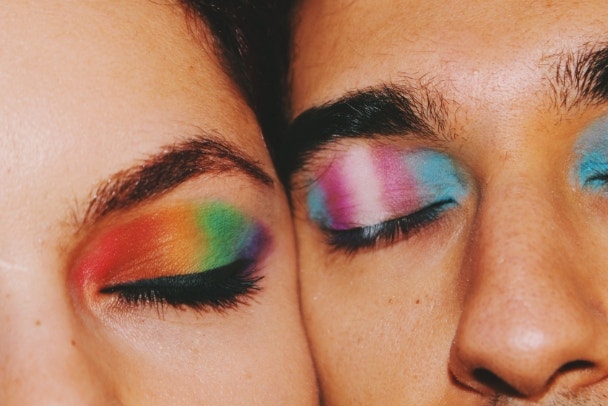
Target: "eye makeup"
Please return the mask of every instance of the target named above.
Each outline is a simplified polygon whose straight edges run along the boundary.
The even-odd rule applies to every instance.
[[[575,148],[577,156],[577,161],[571,177],[575,183],[579,183],[582,186],[596,192],[608,193],[608,189],[606,187],[608,183],[608,116],[604,116],[594,122],[582,132]]]
[[[468,194],[468,188],[460,171],[449,157],[442,153],[429,149],[403,150],[386,146],[354,146],[343,152],[339,152],[329,164],[318,172],[315,180],[311,181],[307,193],[307,202],[310,218],[323,228],[338,231],[364,227],[417,212],[436,203],[447,201],[458,203]]]
[[[93,238],[82,252],[73,269],[74,284],[83,292],[107,294],[114,294],[131,302],[147,302],[158,301],[173,304],[201,304],[220,302],[229,303],[231,296],[243,295],[243,288],[254,287],[260,277],[254,275],[256,264],[269,245],[269,235],[261,223],[250,218],[236,208],[223,202],[215,201],[203,203],[184,203],[145,214],[108,228]]]

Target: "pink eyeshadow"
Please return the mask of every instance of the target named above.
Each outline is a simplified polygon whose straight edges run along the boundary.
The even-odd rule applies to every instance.
[[[329,166],[323,174],[320,183],[326,197],[325,202],[329,216],[332,220],[331,227],[339,227],[350,224],[354,216],[352,201],[353,201],[352,190],[354,190],[349,184],[345,166],[346,162],[342,159],[338,159]]]
[[[385,207],[392,212],[398,212],[411,207],[416,207],[420,204],[419,185],[415,171],[410,168],[403,158],[403,152],[385,147],[386,148],[378,148],[373,150],[373,157],[378,179],[382,180],[382,186],[383,190],[382,197]]]

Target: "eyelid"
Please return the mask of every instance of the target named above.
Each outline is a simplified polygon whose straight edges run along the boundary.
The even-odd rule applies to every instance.
[[[188,307],[197,310],[209,310],[222,311],[246,304],[253,294],[261,290],[260,281],[264,278],[255,270],[255,262],[248,260],[238,260],[230,264],[203,272],[139,280],[100,288],[100,294],[115,295],[115,305],[124,308],[130,308],[140,306],[153,306],[158,310],[162,306],[170,306],[181,309]]]
[[[448,199],[433,203],[415,212],[398,218],[390,219],[381,223],[347,230],[324,230],[328,235],[328,243],[336,251],[344,251],[348,254],[352,254],[367,248],[373,248],[381,244],[391,244],[402,239],[407,239],[440,218],[452,205],[457,205],[456,201]]]
[[[433,203],[450,198],[460,202],[468,194],[468,185],[461,170],[450,157],[441,152],[427,149],[406,150],[384,147],[354,146],[324,167],[307,189],[307,206],[309,218],[322,227],[333,229],[347,229],[380,223],[388,219],[405,216]]]
[[[583,130],[576,143],[575,148],[576,160],[571,173],[571,180],[576,183],[584,187],[588,187],[595,190],[595,186],[589,184],[589,180],[598,175],[608,172],[608,114],[594,121]]]
[[[221,201],[209,201],[204,203],[184,202],[154,211],[148,211],[139,216],[129,216],[125,221],[102,228],[92,239],[86,242],[72,269],[72,283],[75,289],[90,300],[96,296],[98,291],[110,286],[116,286],[134,281],[205,272],[245,260],[250,260],[257,264],[263,259],[271,243],[270,235],[265,225],[231,205]]]

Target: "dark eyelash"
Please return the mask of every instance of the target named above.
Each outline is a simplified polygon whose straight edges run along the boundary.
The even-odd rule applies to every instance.
[[[145,305],[156,307],[160,310],[165,306],[169,306],[180,309],[189,308],[202,311],[209,310],[223,311],[234,308],[241,304],[246,304],[248,299],[260,289],[259,283],[263,276],[255,276],[254,261],[247,259],[241,259],[227,265],[198,273],[163,277],[126,282],[102,288],[99,293],[117,295],[117,304],[131,307]]]
[[[329,235],[328,243],[336,250],[343,251],[349,254],[354,253],[362,249],[375,247],[379,244],[390,244],[402,238],[407,238],[437,219],[449,206],[456,204],[455,199],[445,199],[429,205],[411,214],[395,219],[390,220],[374,225],[354,228],[345,230],[335,230],[331,229],[325,230]]]
[[[598,171],[592,176],[585,180],[585,186],[589,186],[596,182],[600,182],[606,184],[608,183],[608,173],[606,172],[600,172]]]

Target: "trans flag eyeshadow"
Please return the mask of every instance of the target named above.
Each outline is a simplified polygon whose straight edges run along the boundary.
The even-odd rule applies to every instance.
[[[323,228],[334,230],[344,230],[371,225],[397,217],[405,216],[422,209],[429,205],[445,200],[451,200],[458,202],[464,198],[468,191],[462,176],[452,160],[445,154],[428,149],[404,150],[383,146],[356,146],[337,154],[331,162],[316,173],[316,178],[310,182],[307,193],[307,201],[309,217]]]

